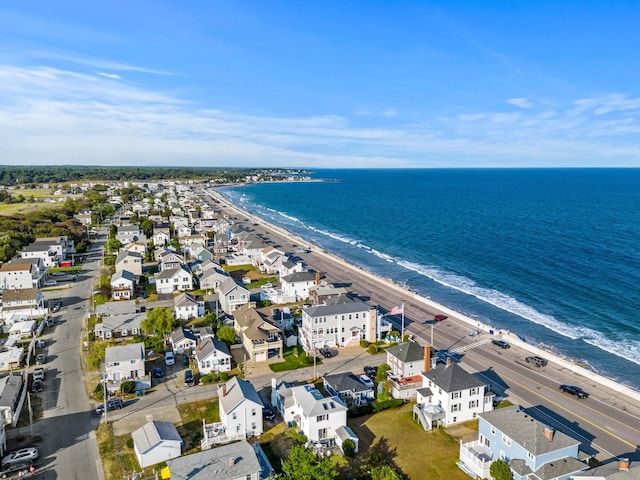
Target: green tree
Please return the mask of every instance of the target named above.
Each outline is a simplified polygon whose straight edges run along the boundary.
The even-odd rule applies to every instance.
[[[380,365],[379,364],[376,375],[376,381],[377,383],[381,383],[387,380],[387,377],[386,372],[390,370],[390,366],[388,364],[384,363]]]
[[[235,331],[232,327],[223,325],[218,328],[216,335],[218,339],[224,342],[228,345],[234,344],[236,342],[236,338]]]
[[[144,332],[153,332],[158,336],[162,336],[166,333],[170,333],[173,327],[173,314],[171,309],[167,308],[155,308],[147,312],[145,319],[140,323]]]
[[[342,449],[344,453],[345,457],[349,458],[354,456],[356,452],[355,453],[355,448],[356,446],[354,441],[350,439],[346,439],[343,443],[342,445]]]
[[[501,459],[498,459],[491,463],[490,469],[490,473],[491,477],[495,480],[512,480],[513,476],[512,472],[509,466],[506,461]]]
[[[140,227],[142,228],[144,234],[150,239],[153,235],[153,231],[154,223],[153,221],[149,219],[145,219],[140,223]]]
[[[376,467],[370,469],[371,480],[402,480],[402,477],[398,473],[392,466],[388,465],[384,465]]]
[[[282,470],[290,479],[297,480],[335,480],[339,475],[332,461],[327,457],[321,457],[317,455],[309,448],[304,447],[304,445],[295,445],[291,450],[287,458],[283,463]]]
[[[105,248],[110,252],[116,252],[122,247],[122,243],[118,240],[114,238],[111,238],[105,242]]]

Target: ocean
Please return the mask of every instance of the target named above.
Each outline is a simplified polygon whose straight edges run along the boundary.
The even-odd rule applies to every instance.
[[[232,203],[364,269],[405,286],[418,293],[495,328],[508,329],[530,343],[590,366],[594,371],[640,391],[640,169],[425,169],[353,170],[316,170],[311,177],[320,182],[287,182],[228,187],[219,190]]]

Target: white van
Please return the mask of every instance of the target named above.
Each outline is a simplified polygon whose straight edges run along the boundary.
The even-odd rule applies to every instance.
[[[57,285],[57,281],[53,280],[48,280],[44,282],[44,286],[55,286]]]
[[[170,351],[166,351],[168,352],[165,352],[165,364],[168,366],[174,365],[175,364],[175,360],[174,353]]]

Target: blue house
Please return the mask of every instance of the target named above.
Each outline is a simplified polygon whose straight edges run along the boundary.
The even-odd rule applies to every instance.
[[[537,420],[519,406],[516,405],[480,414],[479,419],[478,440],[461,445],[459,467],[475,477],[490,478],[489,468],[492,462],[498,459],[505,460],[511,468],[514,480],[564,480],[579,472],[586,470],[589,466],[579,459],[581,455],[579,449],[580,441],[554,429],[548,425]]]

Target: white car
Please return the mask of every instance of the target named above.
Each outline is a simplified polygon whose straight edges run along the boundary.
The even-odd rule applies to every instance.
[[[358,377],[361,382],[367,387],[370,388],[374,388],[374,382],[365,374],[363,374]]]
[[[2,458],[2,465],[5,466],[10,464],[30,462],[39,458],[39,453],[37,449],[33,447],[29,447],[27,448],[23,448],[12,452],[6,456]]]
[[[45,373],[43,368],[37,368],[33,373],[33,380],[35,381],[40,380],[40,381],[44,380],[45,376]]]
[[[168,366],[174,365],[175,363],[175,358],[173,352],[169,351],[167,352],[165,352],[165,364]]]

